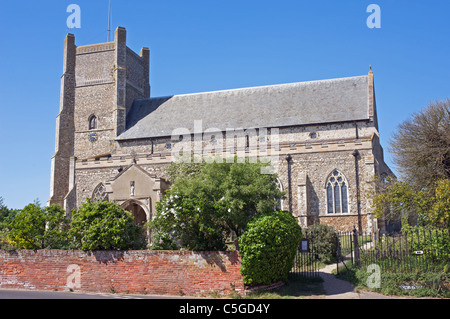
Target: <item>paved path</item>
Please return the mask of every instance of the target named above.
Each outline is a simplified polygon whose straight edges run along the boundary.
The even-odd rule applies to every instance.
[[[350,282],[336,278],[331,272],[336,269],[336,264],[332,264],[320,269],[320,277],[324,280],[323,285],[324,289],[326,293],[326,299],[405,299],[405,297],[401,297],[387,296],[381,294],[370,292],[356,292],[354,286]]]
[[[323,285],[324,289],[326,293],[326,299],[359,299],[359,293],[355,292],[354,287],[350,282],[336,278],[332,273],[332,269],[336,269],[336,264],[331,264],[320,270],[320,277],[324,280]]]

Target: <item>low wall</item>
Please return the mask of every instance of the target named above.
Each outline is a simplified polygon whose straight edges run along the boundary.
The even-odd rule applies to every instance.
[[[0,288],[11,288],[45,290],[96,292],[107,292],[147,294],[192,295],[203,293],[216,293],[225,294],[235,292],[244,293],[244,286],[242,276],[240,272],[241,266],[239,252],[199,252],[177,251],[95,251],[91,252],[62,250],[41,250],[37,251],[24,250],[20,251],[0,251]]]

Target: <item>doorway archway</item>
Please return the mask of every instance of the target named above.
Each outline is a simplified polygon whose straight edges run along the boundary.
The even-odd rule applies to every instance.
[[[127,211],[131,212],[134,220],[135,225],[144,226],[144,224],[151,220],[151,216],[149,208],[140,202],[136,200],[128,200],[121,204],[121,207]],[[145,237],[149,245],[151,242],[151,233],[149,227],[142,227],[144,228],[142,236]],[[149,202],[150,204],[150,199]]]
[[[132,213],[134,219],[134,223],[137,225],[142,226],[147,222],[147,215],[145,211],[141,205],[134,201],[127,201],[123,207],[126,210]]]

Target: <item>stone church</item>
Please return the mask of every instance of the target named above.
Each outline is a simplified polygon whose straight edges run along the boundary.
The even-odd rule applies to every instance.
[[[302,226],[321,223],[333,226],[338,230],[385,230],[386,222],[371,215],[370,195],[374,190],[374,180],[393,174],[384,161],[379,137],[373,73],[352,77],[162,97],[151,97],[149,78],[150,53],[148,48],[143,48],[138,55],[126,46],[126,29],[118,27],[113,42],[76,47],[74,35],[68,34],[65,40],[63,74],[61,78],[60,110],[56,122],[56,145],[51,168],[51,183],[49,204],[60,204],[68,213],[89,198],[113,201],[132,212],[137,223],[148,221],[154,216],[156,204],[171,185],[164,170],[181,154],[215,155],[224,158],[228,155],[255,157],[267,155],[278,178],[278,186],[287,193],[280,204],[282,209],[290,211]]]

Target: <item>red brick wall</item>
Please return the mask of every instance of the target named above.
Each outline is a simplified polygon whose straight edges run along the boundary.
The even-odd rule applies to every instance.
[[[74,291],[131,293],[162,294],[178,295],[182,293],[189,295],[193,295],[201,293],[231,293],[235,290],[239,293],[245,292],[241,273],[240,255],[236,252],[198,252],[176,251],[98,251],[94,252],[51,250],[30,251],[26,250],[12,252],[0,251],[0,288],[11,288],[68,291],[70,286]]]

